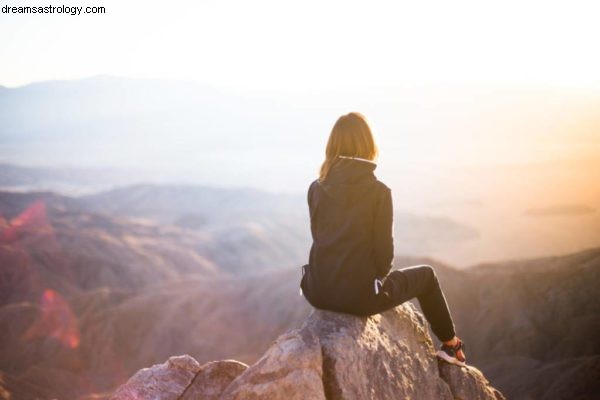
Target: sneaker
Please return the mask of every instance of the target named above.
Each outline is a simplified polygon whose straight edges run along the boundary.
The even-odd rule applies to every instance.
[[[458,343],[454,346],[450,346],[445,344],[444,343],[435,355],[440,358],[449,363],[461,366],[466,366],[464,357],[459,358],[457,351],[462,350],[464,356],[464,351],[466,346],[462,340],[458,339]]]

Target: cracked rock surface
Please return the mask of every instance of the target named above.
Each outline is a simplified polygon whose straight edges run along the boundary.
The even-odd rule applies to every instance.
[[[473,367],[459,367],[438,361],[423,317],[409,302],[383,313],[369,317],[360,317],[315,309],[300,328],[292,330],[280,336],[257,362],[249,367],[234,360],[214,361],[201,366],[190,356],[171,357],[166,363],[140,370],[113,394],[111,400],[150,399],[165,400],[190,399],[287,399],[444,399],[503,400],[502,394],[492,387],[480,371]]]

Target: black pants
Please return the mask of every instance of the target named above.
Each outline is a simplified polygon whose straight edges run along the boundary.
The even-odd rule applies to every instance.
[[[428,265],[420,265],[392,271],[384,278],[382,290],[377,297],[381,297],[378,303],[379,312],[392,308],[414,298],[418,299],[420,306],[434,333],[440,341],[447,341],[455,337],[455,329],[447,303],[433,268]]]

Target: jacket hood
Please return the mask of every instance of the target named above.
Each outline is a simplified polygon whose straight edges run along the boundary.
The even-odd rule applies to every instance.
[[[331,168],[326,178],[320,185],[324,192],[327,195],[338,204],[347,205],[351,204],[359,200],[372,189],[377,180],[374,171],[377,165],[375,163],[355,158],[339,158]]]

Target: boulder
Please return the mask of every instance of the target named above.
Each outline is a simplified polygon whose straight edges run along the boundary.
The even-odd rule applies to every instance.
[[[176,399],[183,393],[200,369],[200,364],[194,359],[187,355],[170,357],[165,363],[156,365],[140,370],[122,386],[115,392],[111,399],[126,400],[139,400],[143,399],[164,400],[172,400]]]
[[[328,399],[435,399],[504,400],[502,394],[491,386],[485,377],[474,367],[460,367],[438,361],[426,321],[410,302],[377,315],[362,317],[314,309],[302,326],[280,336],[257,362],[249,367],[231,360],[212,362],[201,366],[189,356],[172,358],[164,364],[141,370],[113,395],[112,400],[145,399],[215,399],[230,400],[253,399]]]
[[[170,357],[165,363],[140,370],[112,395],[111,400],[189,400],[198,399],[209,400],[218,399],[225,388],[249,366],[234,360],[226,360],[209,362],[201,366],[196,360],[188,355]]]
[[[219,399],[222,393],[231,382],[248,368],[246,364],[233,360],[223,360],[221,361],[215,361],[207,363],[201,366],[195,377],[181,397],[181,400],[194,400],[198,399],[207,400],[215,400]]]
[[[477,368],[470,366],[459,368],[440,360],[439,365],[440,376],[450,387],[454,400],[485,400],[489,399],[504,400],[504,396],[497,390],[489,385],[488,381],[482,373]]]

